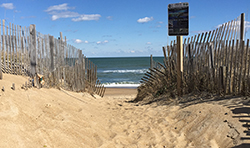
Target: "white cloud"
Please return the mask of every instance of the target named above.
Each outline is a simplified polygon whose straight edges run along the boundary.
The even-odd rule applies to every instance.
[[[80,15],[78,18],[74,18],[71,20],[77,22],[80,21],[85,21],[96,20],[100,20],[98,19],[102,16],[99,14],[91,14],[89,15],[84,14]]]
[[[146,23],[153,20],[155,18],[151,17],[150,18],[148,17],[143,17],[145,18],[141,18],[136,21],[139,23]]]
[[[70,18],[79,16],[79,14],[75,12],[67,11],[63,11],[65,12],[53,12],[49,14],[53,14],[52,15],[51,19],[54,21],[60,18]]]
[[[165,22],[160,21],[157,23],[162,24]]]
[[[83,42],[83,41],[79,39],[75,39],[74,42],[75,43],[79,44]]]
[[[109,20],[112,20],[113,18],[113,16],[112,16],[105,17]]]
[[[75,44],[76,42],[78,44],[83,43],[88,44],[90,42],[86,40],[84,41],[80,39],[75,39],[73,40]]]
[[[199,34],[207,32],[209,32],[209,30],[194,30],[196,31],[191,31],[191,33]]]
[[[145,43],[148,45],[153,44],[150,42]]]
[[[75,9],[72,7],[68,7],[68,4],[67,3],[63,3],[63,4],[51,6],[44,11],[48,12],[55,11],[60,11],[64,10],[65,11],[69,9]]]
[[[103,41],[97,41],[96,44],[100,45],[101,44],[105,44],[109,42],[110,41],[107,40]]]
[[[14,7],[13,3],[4,3],[0,5],[2,7],[6,9],[10,9],[10,10],[14,9]]]
[[[246,30],[250,29],[250,22],[249,21],[245,21],[245,28]]]
[[[45,12],[47,12],[47,13],[52,15],[51,19],[54,21],[61,18],[72,18],[72,21],[76,22],[81,21],[100,20],[98,19],[102,16],[99,14],[90,14],[88,15],[84,14],[80,14],[76,12],[68,11],[70,9],[74,9],[74,7],[69,7],[67,3],[63,3],[63,4],[51,6],[46,9]]]

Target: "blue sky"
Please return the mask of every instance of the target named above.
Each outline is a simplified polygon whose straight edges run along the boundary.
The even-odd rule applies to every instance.
[[[43,34],[50,34],[57,38],[61,31],[67,38],[67,43],[72,45],[82,50],[87,57],[107,57],[150,56],[151,53],[155,56],[162,56],[162,46],[166,46],[170,41],[176,38],[168,36],[167,23],[167,5],[172,3],[185,2],[189,2],[189,37],[203,31],[207,31],[215,29],[220,24],[233,20],[242,13],[246,13],[246,24],[247,30],[250,26],[249,17],[250,0],[188,0],[184,1],[168,0],[11,0],[1,0],[0,5],[0,19],[5,19],[8,23],[10,22],[16,25],[27,26],[35,23],[37,31]],[[248,32],[245,37],[250,37]]]

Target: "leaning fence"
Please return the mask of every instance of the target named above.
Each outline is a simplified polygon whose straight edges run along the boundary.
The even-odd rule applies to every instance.
[[[30,77],[35,80],[36,87],[60,87],[68,90],[80,92],[81,91],[87,91],[91,93],[96,93],[103,97],[105,90],[104,86],[97,80],[97,67],[82,54],[82,51],[67,43],[66,36],[63,40],[62,33],[60,33],[60,38],[57,39],[49,35],[45,35],[41,33],[36,31],[35,25],[31,25],[28,27],[24,27],[17,25],[9,23],[9,25],[5,24],[5,20],[2,20],[2,24],[0,20],[0,41],[1,41],[0,45],[1,53],[0,51],[1,62],[0,66],[1,72],[6,73],[20,75],[25,75]]]
[[[183,48],[183,65],[181,93],[183,94],[187,94],[194,91],[204,91],[226,95],[250,95],[250,69],[249,65],[250,63],[249,40],[240,40],[240,16],[238,18],[223,24],[215,30],[201,33],[197,35],[184,39]],[[137,102],[148,95],[157,95],[170,92],[172,95],[177,93],[176,87],[177,83],[177,48],[176,41],[172,41],[167,47],[163,47],[164,59],[163,64],[159,63],[160,67],[151,67],[149,70],[141,80],[141,85],[138,89]]]

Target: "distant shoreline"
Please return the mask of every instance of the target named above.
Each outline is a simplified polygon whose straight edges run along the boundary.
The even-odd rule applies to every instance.
[[[140,86],[140,84],[119,84],[115,85],[117,84],[111,85],[105,85],[104,83],[104,87],[109,88],[114,88],[127,89],[138,89],[136,88]]]
[[[86,57],[91,59],[94,58],[150,58],[150,56],[132,56],[128,57]],[[164,58],[164,56],[153,56],[153,58]]]

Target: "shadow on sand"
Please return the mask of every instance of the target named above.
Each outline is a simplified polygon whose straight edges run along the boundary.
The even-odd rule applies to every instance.
[[[232,96],[226,96],[212,95],[207,94],[203,95],[197,96],[194,98],[187,97],[189,98],[182,98],[179,102],[182,108],[183,107],[184,108],[189,106],[201,103],[207,103],[223,105],[231,110],[233,114],[233,118],[238,118],[239,121],[245,129],[243,133],[241,133],[241,137],[239,138],[243,141],[242,142],[240,145],[232,147],[235,148],[250,148],[250,98],[246,97]]]
[[[185,108],[189,106],[197,104],[204,103],[216,104],[224,106],[230,109],[234,115],[233,114],[233,118],[238,118],[239,121],[245,129],[244,131],[245,132],[240,134],[241,144],[240,142],[238,146],[234,146],[233,148],[250,148],[250,98],[246,97],[236,96],[224,96],[216,95],[204,92],[200,92],[202,93],[193,94],[189,94],[178,98],[175,98],[169,99],[169,96],[161,96],[159,97],[146,100],[140,104],[148,104],[155,103],[158,105],[178,105],[182,108]],[[170,101],[173,100],[175,101]]]
[[[242,125],[246,130],[243,131],[245,135],[242,138],[241,136],[241,140],[246,141],[250,141],[250,107],[236,107],[232,109],[231,109],[233,114],[236,114],[232,117],[234,118],[238,118],[239,120],[242,124]],[[250,148],[250,143],[244,143],[238,146],[232,147],[235,148]],[[247,105],[246,103],[245,105]]]

